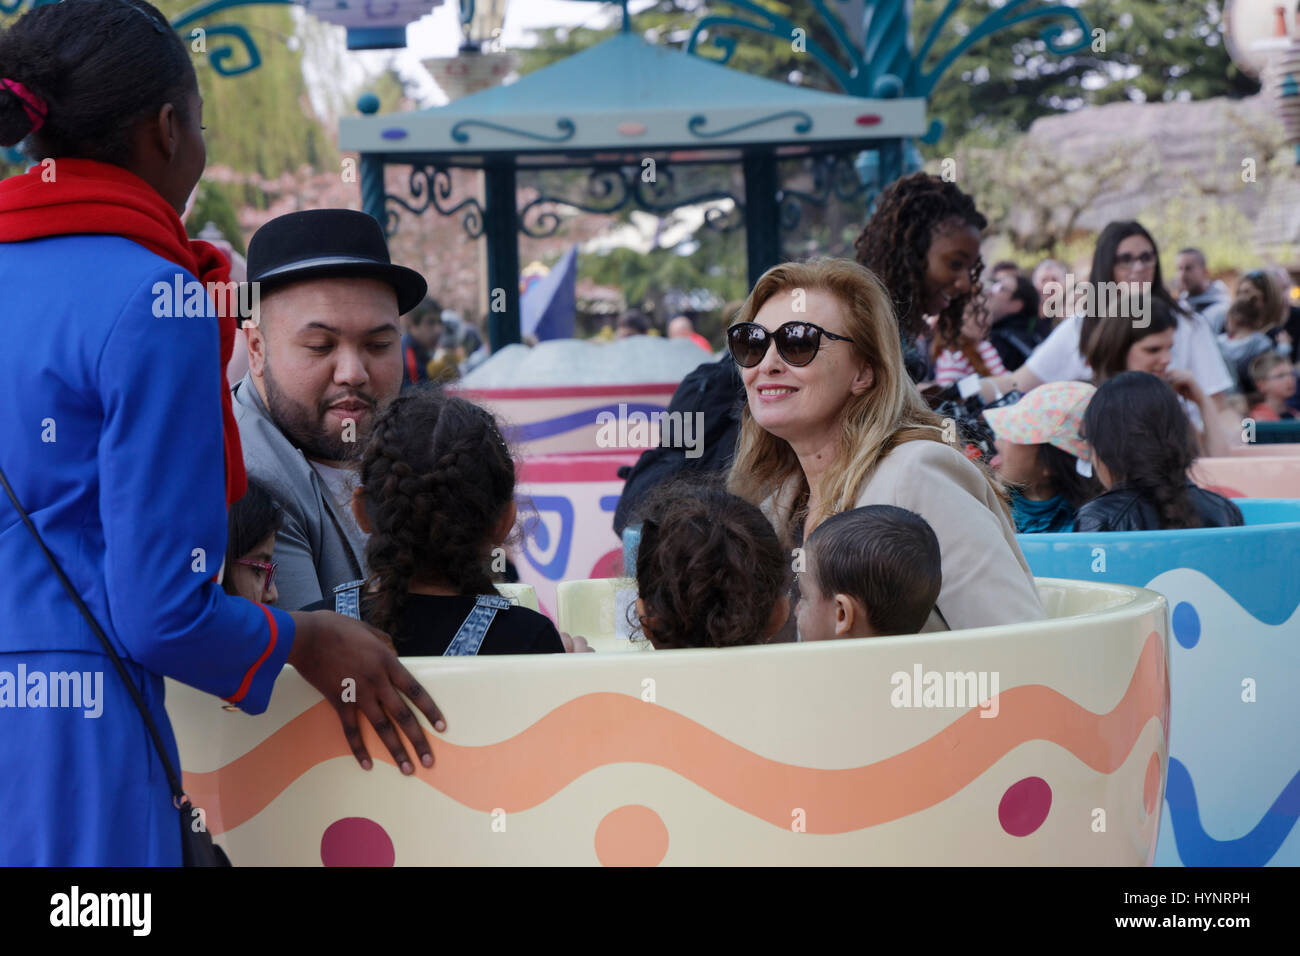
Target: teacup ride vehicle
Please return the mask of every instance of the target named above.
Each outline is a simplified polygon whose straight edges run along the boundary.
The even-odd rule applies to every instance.
[[[721,649],[403,660],[443,708],[449,727],[434,740],[435,766],[403,777],[368,724],[362,722],[375,769],[358,769],[330,703],[289,669],[279,677],[268,711],[256,716],[225,712],[217,700],[172,682],[166,694],[190,793],[214,836],[240,865],[596,865],[876,864],[1145,865],[1154,858],[1168,750],[1168,608],[1162,596],[1143,589],[1105,583],[1039,579],[1050,619],[1023,625],[886,638]],[[613,622],[621,582],[607,580],[562,593],[562,618]],[[624,639],[612,632],[592,635],[595,644]]]
[[[1267,445],[1246,445],[1233,449],[1232,456],[1197,459],[1190,474],[1198,485],[1230,498],[1264,498],[1287,499],[1300,498],[1300,444],[1271,444]]]
[[[1019,535],[1020,544],[1034,574],[1145,587],[1165,595],[1171,609],[1172,721],[1166,799],[1156,857],[1157,865],[1222,866],[1300,865],[1300,734],[1300,579],[1300,500],[1237,499],[1246,522],[1244,527],[1145,532]],[[1237,462],[1254,467],[1261,459],[1212,459],[1215,467]]]

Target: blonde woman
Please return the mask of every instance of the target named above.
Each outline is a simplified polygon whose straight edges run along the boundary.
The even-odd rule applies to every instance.
[[[741,370],[747,401],[729,484],[732,491],[762,506],[787,544],[798,547],[827,516],[864,505],[889,503],[925,517],[940,540],[943,587],[925,630],[1003,625],[1041,619],[1044,614],[998,481],[945,441],[945,421],[929,409],[905,372],[890,298],[878,279],[866,269],[848,260],[819,260],[775,266],[760,278],[728,333],[728,348]]]

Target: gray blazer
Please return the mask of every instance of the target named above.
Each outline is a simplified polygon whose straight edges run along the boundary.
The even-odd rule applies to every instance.
[[[344,514],[335,504],[329,490],[303,454],[273,422],[249,374],[232,387],[235,418],[238,424],[248,478],[260,482],[283,509],[283,523],[275,542],[277,606],[287,610],[297,610],[331,595],[335,586],[366,576],[363,540],[351,514]]]

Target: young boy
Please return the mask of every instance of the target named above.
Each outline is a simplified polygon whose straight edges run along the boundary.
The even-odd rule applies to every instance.
[[[1295,373],[1289,359],[1275,352],[1267,352],[1253,358],[1249,367],[1249,375],[1253,381],[1260,400],[1250,411],[1250,417],[1260,421],[1275,421],[1295,418],[1296,414],[1286,403],[1296,392],[1297,386]]]
[[[805,568],[798,576],[800,599],[797,613],[799,641],[884,636],[919,633],[933,609],[941,588],[941,562],[939,545],[933,530],[923,518],[907,510],[887,505],[870,505],[828,517],[809,537],[805,546]]]

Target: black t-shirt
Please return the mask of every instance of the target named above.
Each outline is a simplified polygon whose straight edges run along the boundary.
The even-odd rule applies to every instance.
[[[463,596],[437,596],[412,593],[408,595],[404,611],[404,626],[401,633],[392,636],[399,656],[442,656],[475,605],[475,598]],[[496,613],[479,650],[479,655],[496,655],[564,652],[563,643],[553,623],[544,615],[525,607],[512,606]],[[304,610],[333,610],[334,604],[332,598],[307,606]],[[362,598],[362,617],[366,618],[366,600]]]

